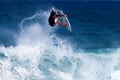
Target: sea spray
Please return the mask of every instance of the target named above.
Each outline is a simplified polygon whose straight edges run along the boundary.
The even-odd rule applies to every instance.
[[[37,13],[31,17],[23,19],[20,24],[21,30],[20,35],[18,35],[17,40],[17,45],[15,46],[6,47],[2,46],[0,48],[0,54],[2,55],[0,58],[0,80],[120,80],[119,76],[120,74],[120,67],[119,69],[120,63],[119,59],[120,57],[120,50],[118,49],[113,49],[111,53],[110,54],[106,54],[102,51],[98,49],[98,54],[97,54],[93,52],[87,52],[83,49],[77,52],[72,50],[72,49],[68,42],[67,44],[62,40],[54,34],[51,34],[51,30],[49,25],[45,22],[44,21],[48,18],[47,14]],[[107,52],[111,51],[112,50],[106,49]],[[40,18],[43,17],[44,15],[44,18]]]

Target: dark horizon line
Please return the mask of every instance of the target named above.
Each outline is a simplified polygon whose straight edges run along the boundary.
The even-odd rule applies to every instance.
[[[4,0],[0,0],[0,2],[13,2],[14,1],[15,2],[20,1],[20,2],[24,1],[28,2],[26,1],[30,2],[28,1],[32,2],[33,1],[43,2],[50,1],[48,2],[53,1],[61,1],[59,2],[64,1],[66,2],[67,1],[69,2],[72,1],[76,2],[74,1],[88,1],[86,2],[91,1],[96,1],[94,2],[99,1],[99,2],[104,1],[112,1],[112,2],[116,1],[120,1],[120,0]]]

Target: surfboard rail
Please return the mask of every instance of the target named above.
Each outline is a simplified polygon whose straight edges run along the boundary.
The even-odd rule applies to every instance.
[[[65,27],[68,29],[71,33],[72,31],[71,25],[67,16],[62,16],[64,17],[61,17],[63,22],[68,24],[69,25]],[[58,10],[56,12],[61,15],[66,15],[62,12],[64,11]]]

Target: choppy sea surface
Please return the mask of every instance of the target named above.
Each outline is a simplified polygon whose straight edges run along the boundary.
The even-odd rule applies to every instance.
[[[120,80],[120,41],[120,1],[63,1],[65,0],[59,1],[34,1],[30,0],[28,1],[24,0],[20,1],[11,0],[0,1],[0,80]],[[72,32],[69,32],[66,28],[59,26],[55,28],[50,27],[47,21],[53,5],[54,5],[56,9],[64,10],[62,11],[67,14],[71,24],[72,28]]]

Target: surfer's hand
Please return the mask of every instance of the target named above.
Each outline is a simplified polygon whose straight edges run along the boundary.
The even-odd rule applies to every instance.
[[[52,8],[53,12],[55,9],[53,5]]]

